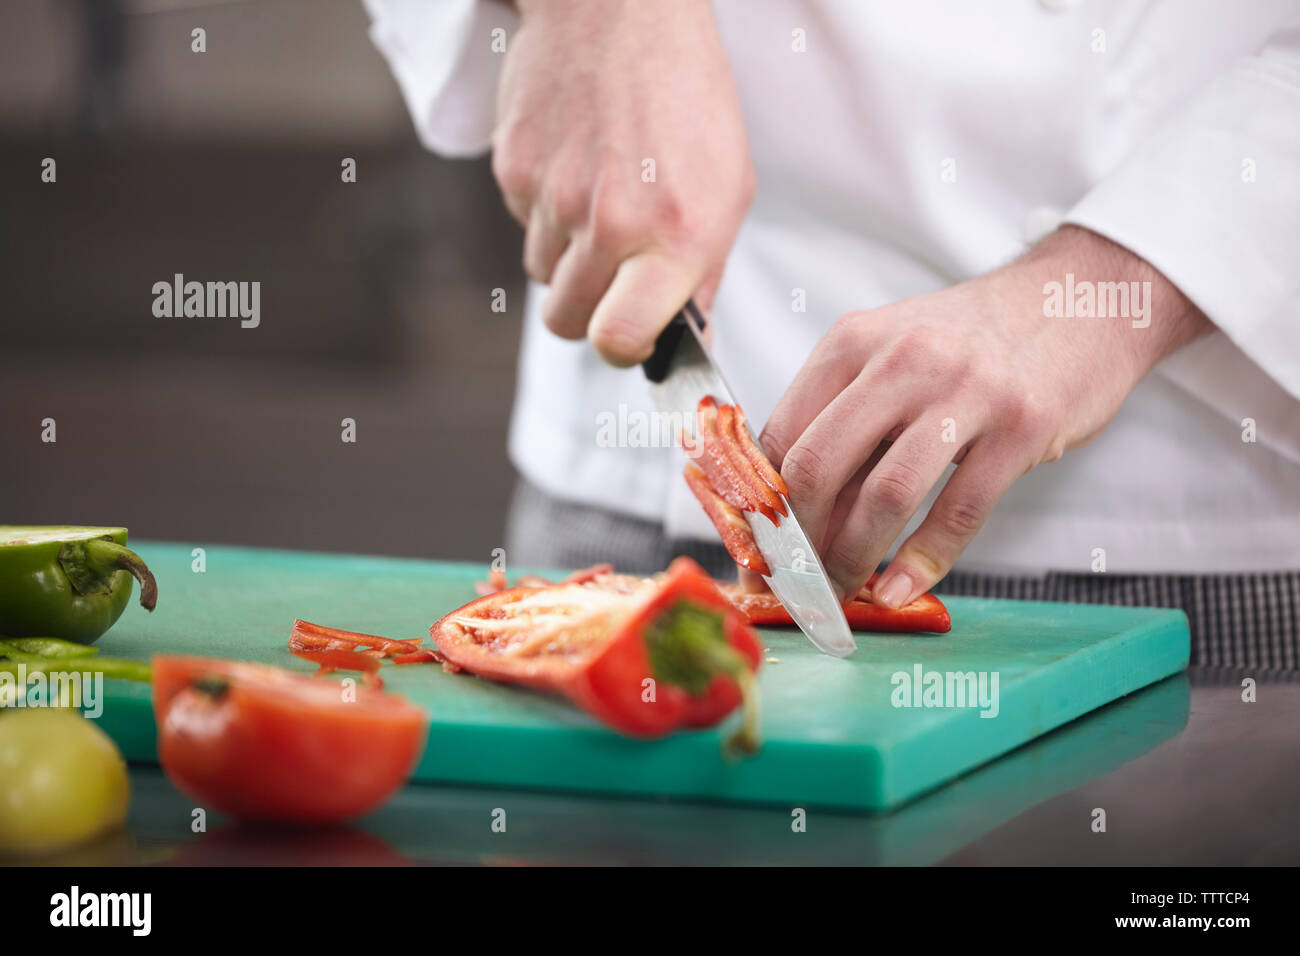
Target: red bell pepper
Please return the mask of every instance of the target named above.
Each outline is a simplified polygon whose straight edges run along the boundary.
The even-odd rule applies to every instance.
[[[771,574],[770,569],[758,548],[751,529],[740,511],[732,506],[719,495],[704,473],[693,465],[687,464],[684,475],[688,485],[719,533],[724,547],[738,565],[765,576]]]
[[[364,672],[366,682],[383,686],[377,673],[381,658],[389,657],[396,663],[403,664],[430,661],[441,661],[441,657],[436,650],[417,647],[424,639],[398,640],[332,628],[296,619],[287,646],[293,655],[322,665],[317,675],[329,673],[339,668]]]
[[[434,642],[450,663],[481,677],[562,694],[611,727],[630,735],[656,737],[683,727],[713,726],[743,703],[743,727],[728,743],[746,753],[757,748],[758,701],[756,675],[763,649],[755,633],[697,564],[685,557],[676,559],[665,574],[644,580],[610,575],[599,581],[542,588],[514,588],[481,597],[437,622],[430,630]]]
[[[722,445],[734,469],[742,478],[753,510],[759,511],[776,525],[776,513],[785,513],[785,506],[780,495],[764,480],[743,449],[737,436],[735,428],[735,413],[737,405],[723,405],[718,408],[715,437]]]
[[[719,405],[708,395],[699,404],[698,413],[702,469],[688,464],[683,476],[717,530],[725,548],[738,565],[764,576],[771,574],[741,510],[760,510],[777,524],[776,512],[786,516],[784,496],[788,494],[787,486],[750,435],[742,409],[733,405]],[[861,630],[907,632],[947,632],[951,625],[947,609],[932,594],[924,594],[905,607],[894,610],[872,603],[871,591],[876,579],[874,575],[858,595],[843,604],[850,627]],[[795,625],[788,612],[772,592],[754,592],[736,586],[723,586],[723,591],[751,624],[766,626]],[[743,495],[746,505],[735,503]]]
[[[698,435],[693,445],[685,435],[680,438],[688,452],[694,452],[699,466],[688,464],[684,473],[687,483],[715,526],[728,552],[739,565],[764,576],[771,572],[741,511],[758,511],[775,524],[789,512],[784,498],[785,484],[752,440],[739,407],[734,405],[719,405],[711,395],[700,400],[697,410]]]
[[[757,510],[757,504],[742,473],[736,468],[726,446],[721,441],[718,430],[718,406],[711,396],[706,396],[699,404],[697,411],[697,434],[694,445],[687,448],[688,452],[695,453],[696,463],[707,477],[711,486],[726,503],[739,510]]]
[[[892,609],[873,603],[870,592],[878,579],[878,574],[872,576],[859,594],[842,606],[851,629],[882,632],[922,632],[945,633],[952,629],[949,611],[935,595],[926,592],[905,607]],[[748,622],[756,626],[794,626],[794,621],[776,596],[770,592],[748,592],[737,585],[721,585],[721,591],[745,617]]]
[[[555,581],[536,574],[526,574],[517,578],[514,587],[547,587],[559,584],[576,584],[585,583],[600,577],[614,573],[613,564],[602,562],[572,572],[560,581]],[[488,581],[475,581],[475,590],[479,595],[484,596],[505,590],[510,587],[505,571],[493,567],[489,572]]]
[[[382,689],[383,683],[378,674],[380,663],[379,658],[352,650],[328,649],[315,650],[291,646],[290,651],[297,657],[320,664],[316,676],[326,675],[340,669],[362,671],[364,683]]]
[[[749,431],[744,413],[739,405],[735,405],[733,420],[734,436],[743,453],[762,480],[781,497],[788,496],[789,492],[786,483],[764,453],[754,441]],[[782,515],[787,514],[783,500],[779,509]]]
[[[566,584],[579,584],[586,583],[604,575],[613,574],[614,566],[607,562],[601,562],[572,572],[559,583]]]
[[[344,649],[366,647],[378,652],[372,655],[379,657],[415,653],[422,638],[409,641],[392,639],[338,629],[295,619],[291,633],[290,648],[299,647],[310,650]]]

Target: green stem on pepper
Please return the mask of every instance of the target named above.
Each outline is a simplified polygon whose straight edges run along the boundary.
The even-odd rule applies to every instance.
[[[120,569],[128,571],[140,585],[140,604],[150,612],[156,605],[158,592],[155,578],[139,554],[109,539],[94,538],[82,541],[70,541],[65,543],[60,551],[59,561],[73,588],[80,594],[107,592],[109,588],[108,580],[113,572]]]
[[[647,629],[645,637],[652,668],[656,679],[680,686],[696,697],[705,693],[715,676],[727,676],[736,683],[741,693],[743,710],[741,728],[726,741],[728,753],[750,755],[757,752],[759,743],[759,699],[755,677],[742,656],[727,640],[722,613],[681,601],[665,612]]]

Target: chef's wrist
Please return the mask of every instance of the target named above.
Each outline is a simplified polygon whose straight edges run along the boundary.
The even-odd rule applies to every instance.
[[[558,15],[564,17],[571,17],[588,14],[605,17],[618,17],[620,7],[642,3],[646,0],[506,0],[511,2],[524,21],[544,15]],[[708,6],[710,0],[654,0],[663,5],[666,16],[673,16],[673,6]]]
[[[1055,231],[1009,268],[1027,274],[1039,288],[1044,315],[1071,322],[1095,335],[1098,345],[1128,360],[1135,380],[1145,376],[1163,357],[1214,329],[1206,315],[1154,266],[1132,251],[1095,232],[1079,226],[1065,225]]]

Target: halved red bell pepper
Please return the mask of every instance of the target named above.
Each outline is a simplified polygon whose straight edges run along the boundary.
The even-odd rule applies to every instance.
[[[437,622],[430,630],[433,641],[450,663],[479,676],[561,694],[608,725],[630,735],[656,737],[683,727],[713,726],[743,703],[743,728],[728,742],[737,749],[749,753],[757,748],[758,703],[756,678],[763,650],[756,634],[697,563],[683,557],[676,559],[664,575],[645,579],[611,576],[599,581],[540,588],[514,588],[481,597]]]
[[[897,609],[890,609],[872,602],[871,591],[878,578],[878,574],[872,576],[858,595],[843,605],[846,617],[851,628],[855,630],[909,633],[918,632],[947,633],[951,628],[950,614],[943,604],[934,594],[925,593],[909,604]],[[794,626],[794,621],[776,596],[770,592],[748,592],[737,585],[722,585],[721,589],[727,598],[745,617],[748,622],[757,626]]]

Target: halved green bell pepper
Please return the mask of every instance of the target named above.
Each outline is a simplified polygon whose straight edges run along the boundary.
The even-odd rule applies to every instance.
[[[155,579],[139,555],[125,547],[128,529],[116,527],[24,526],[0,526],[0,638],[46,637],[91,644],[118,620],[130,598],[133,577],[140,583],[140,604],[152,612],[158,596]]]

